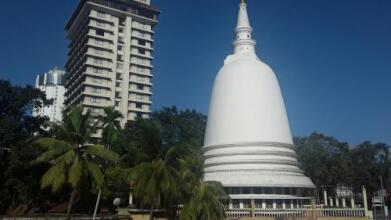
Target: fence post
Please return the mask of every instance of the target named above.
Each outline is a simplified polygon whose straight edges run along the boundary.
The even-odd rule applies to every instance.
[[[365,186],[362,186],[363,201],[364,211],[365,216],[367,217],[369,216],[368,207],[367,196]]]
[[[328,206],[327,196],[327,192],[326,189],[323,189],[323,194],[324,206]]]

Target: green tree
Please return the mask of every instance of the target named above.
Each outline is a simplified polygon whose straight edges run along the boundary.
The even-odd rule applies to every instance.
[[[384,181],[384,185],[386,188],[390,186],[388,180],[390,168],[389,152],[388,147],[384,144],[379,143],[377,144],[372,144],[369,142],[363,142],[351,150],[350,155],[352,159],[354,168],[352,185],[355,191],[360,191],[363,185],[367,187],[368,193],[370,195],[375,191],[380,190],[380,177],[382,177]]]
[[[349,186],[352,181],[352,162],[349,155],[350,149],[347,143],[340,142],[335,138],[322,135],[318,133],[314,133],[309,136],[310,137],[296,138],[294,140],[299,161],[307,176],[309,176],[318,188],[325,186],[334,188],[340,185]]]
[[[154,113],[151,119],[132,122],[128,123],[125,129],[125,136],[130,147],[128,149],[129,158],[133,156],[136,166],[132,170],[130,177],[133,182],[134,196],[140,207],[146,205],[150,207],[152,215],[155,208],[162,208],[166,210],[168,214],[172,219],[176,218],[177,209],[179,205],[184,205],[186,211],[181,218],[186,219],[201,219],[208,217],[207,219],[224,219],[224,200],[226,196],[220,183],[203,183],[203,161],[201,149],[203,139],[206,117],[199,113],[187,110],[180,111],[173,107],[171,108],[164,108],[160,111]],[[207,211],[206,207],[214,207]],[[203,216],[201,212],[207,212]]]
[[[61,190],[65,185],[69,185],[72,189],[72,191],[68,205],[67,212],[67,219],[70,219],[70,214],[75,197],[79,191],[81,186],[93,183],[97,188],[101,187],[104,179],[100,166],[101,161],[109,161],[114,162],[118,160],[118,154],[104,148],[103,146],[87,144],[91,134],[91,119],[89,111],[83,114],[83,108],[80,106],[73,109],[65,118],[62,124],[53,125],[54,137],[50,138],[43,138],[36,141],[37,144],[43,147],[44,151],[40,156],[33,161],[33,163],[49,163],[51,166],[41,178],[41,188],[50,187],[54,193]],[[96,159],[102,159],[99,161]]]
[[[130,173],[130,180],[133,184],[134,196],[142,205],[150,205],[150,219],[153,220],[154,208],[165,208],[168,210],[177,206],[181,196],[181,191],[180,186],[181,182],[178,170],[179,170],[180,162],[179,160],[183,154],[183,149],[179,146],[169,148],[159,157],[150,162],[143,162],[132,169]]]
[[[184,204],[183,209],[180,215],[180,220],[196,220],[200,219],[213,220],[225,220],[225,205],[228,200],[228,197],[225,192],[221,183],[215,182],[206,182],[202,181],[204,176],[203,165],[203,158],[200,151],[194,151],[185,158],[186,159],[181,160],[181,166],[180,173],[182,181]]]
[[[123,117],[122,114],[113,107],[108,107],[104,108],[104,113],[103,115],[99,115],[95,118],[97,118],[97,122],[95,126],[102,129],[102,134],[101,143],[108,149],[110,149],[117,144],[119,144],[120,140],[121,129],[120,120]],[[102,188],[99,188],[99,190],[93,216],[93,219],[95,219],[98,209],[102,192]],[[102,184],[103,189],[105,188],[104,184],[103,186]],[[106,173],[106,168],[104,172]],[[112,172],[110,173],[107,174],[112,174]]]
[[[109,148],[113,147],[113,145],[119,142],[121,131],[120,119],[124,117],[123,116],[122,113],[118,111],[113,107],[107,107],[105,108],[104,109],[104,113],[101,115],[96,116],[97,121],[96,126],[100,128],[102,128],[102,134],[101,143],[107,147]]]
[[[41,91],[30,86],[14,86],[8,81],[0,80],[0,196],[0,213],[19,211],[18,215],[33,208],[43,209],[43,204],[48,198],[47,193],[39,191],[39,177],[47,167],[43,166],[30,167],[30,161],[39,154],[39,150],[32,146],[32,142],[37,138],[44,136],[46,132],[43,128],[48,118],[36,117],[31,116],[31,110],[51,103]]]
[[[194,189],[191,194],[190,199],[186,202],[180,215],[180,220],[197,220],[201,219],[206,220],[222,220],[226,219],[225,214],[225,208],[224,201],[227,201],[227,196],[225,192],[221,183],[217,182],[200,182],[194,186]]]

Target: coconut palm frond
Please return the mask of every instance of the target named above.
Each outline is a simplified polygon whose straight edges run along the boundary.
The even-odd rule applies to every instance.
[[[119,155],[116,153],[112,151],[107,149],[100,145],[91,145],[86,147],[85,153],[92,155],[111,162],[117,162],[119,159]]]
[[[73,150],[70,150],[58,157],[54,160],[54,164],[60,163],[64,163],[66,166],[70,166],[74,161],[77,155],[77,152],[76,154],[75,149],[71,149]]]
[[[73,148],[69,145],[69,144],[63,141],[58,140],[51,138],[42,138],[35,142],[37,144],[44,148],[46,151],[39,156],[34,160],[33,159],[32,164],[36,164],[51,161],[55,159],[60,155],[68,151]]]
[[[69,170],[68,182],[73,188],[77,188],[79,185],[82,178],[82,174],[83,170],[82,161],[81,161],[79,156],[76,156]]]
[[[104,178],[100,168],[99,167],[96,163],[88,161],[85,161],[86,167],[90,176],[92,177],[94,181],[98,188],[100,188],[103,184],[103,182]]]
[[[66,181],[66,177],[65,164],[61,163],[59,163],[54,165],[44,174],[44,175],[41,179],[41,187],[44,188],[51,187],[51,188],[53,192],[58,192],[63,186]]]

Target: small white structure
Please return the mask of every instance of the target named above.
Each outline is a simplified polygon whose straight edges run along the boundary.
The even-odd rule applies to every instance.
[[[41,107],[43,108],[35,109],[33,111],[33,115],[36,116],[42,116],[40,117],[46,116],[53,122],[62,120],[62,117],[64,105],[64,98],[65,90],[64,83],[65,71],[55,68],[52,70],[50,70],[46,73],[37,75],[35,87],[39,89],[45,93],[47,99],[52,99],[53,101],[52,105]]]
[[[257,208],[282,208],[293,207],[297,208],[305,204],[309,204],[314,189],[314,185],[298,166],[282,94],[276,77],[271,68],[260,60],[255,53],[256,42],[252,39],[252,29],[250,25],[245,2],[242,0],[240,4],[238,22],[235,30],[236,38],[233,44],[234,48],[234,53],[226,58],[224,65],[215,79],[209,110],[204,147],[205,165],[205,181],[220,181],[228,192],[232,201],[229,208],[248,208],[253,205]]]

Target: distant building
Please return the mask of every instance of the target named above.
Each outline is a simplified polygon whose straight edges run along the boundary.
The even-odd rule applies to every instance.
[[[124,125],[127,121],[139,118],[146,118],[151,114],[152,79],[153,75],[152,56],[154,42],[153,37],[154,33],[153,28],[158,22],[157,18],[160,13],[158,9],[150,4],[150,0],[81,0],[65,28],[67,32],[67,37],[70,41],[66,66],[67,75],[65,85],[66,89],[65,100],[65,111],[68,112],[73,106],[82,105],[85,110],[89,110],[94,114],[103,114],[104,107],[113,106],[124,115],[120,125]]]
[[[46,95],[47,99],[52,99],[53,103],[49,106],[46,106],[38,109],[34,109],[33,114],[35,116],[46,116],[53,122],[58,121],[62,121],[62,116],[64,104],[64,96],[65,92],[64,81],[65,71],[54,68],[56,69],[50,70],[46,73],[37,75],[35,87],[43,91]]]

